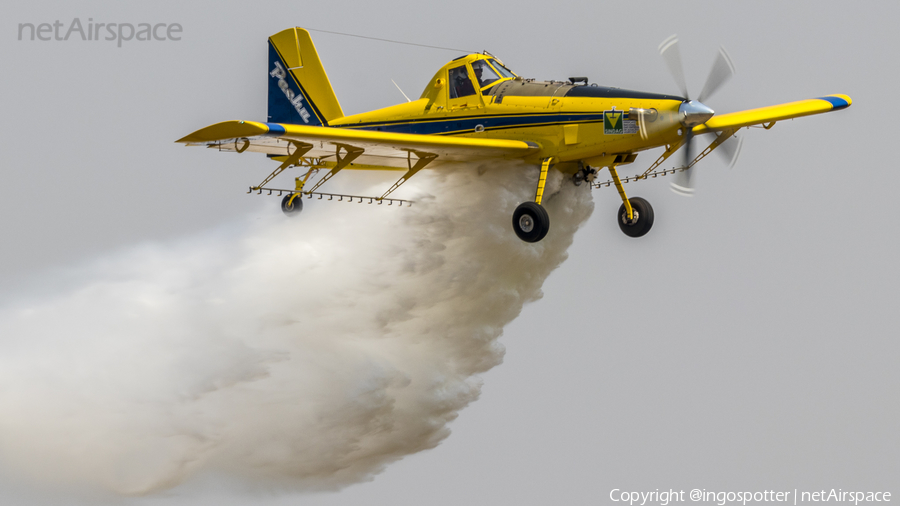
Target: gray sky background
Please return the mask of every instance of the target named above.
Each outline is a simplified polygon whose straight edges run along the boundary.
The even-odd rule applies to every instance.
[[[1,8],[3,197],[0,201],[0,300],[11,300],[65,283],[65,268],[143,242],[186,237],[233,221],[264,205],[279,213],[277,201],[242,193],[268,170],[258,158],[218,155],[173,144],[174,140],[207,124],[230,119],[264,120],[266,37],[292,25],[442,46],[491,51],[522,76],[549,80],[584,74],[599,84],[667,93],[678,91],[655,48],[665,37],[678,32],[690,90],[698,94],[720,43],[730,52],[738,73],[708,104],[720,113],[843,92],[853,97],[854,105],[846,111],[776,124],[772,130],[745,130],[742,157],[731,171],[714,156],[700,166],[698,196],[689,200],[672,194],[665,179],[625,187],[654,204],[655,228],[641,241],[624,237],[613,220],[620,203],[614,189],[595,190],[595,214],[576,236],[568,261],[545,283],[543,300],[530,305],[505,331],[506,362],[485,375],[483,395],[451,425],[453,434],[437,448],[399,461],[374,480],[331,494],[254,497],[180,489],[161,497],[129,501],[138,504],[608,504],[610,489],[807,490],[887,490],[900,495],[900,373],[897,368],[898,236],[894,137],[899,5],[886,2],[472,2],[434,3],[392,0],[388,2],[159,2],[138,5],[115,2],[6,2]],[[418,94],[436,69],[459,54],[312,32],[313,39],[347,115],[402,102],[391,77],[411,96]],[[182,41],[145,43],[17,42],[16,25],[78,18],[110,22],[178,22],[185,28]],[[640,155],[632,172],[650,165],[656,152]],[[23,492],[19,503],[39,500]]]

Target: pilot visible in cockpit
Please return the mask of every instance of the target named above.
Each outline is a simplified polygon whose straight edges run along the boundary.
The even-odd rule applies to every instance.
[[[483,88],[499,80],[501,78],[497,74],[487,62],[478,60],[471,63],[479,88]]]
[[[476,61],[472,63],[472,67],[476,77],[478,83],[479,89],[487,84],[483,78],[483,67],[484,63],[481,61]]]

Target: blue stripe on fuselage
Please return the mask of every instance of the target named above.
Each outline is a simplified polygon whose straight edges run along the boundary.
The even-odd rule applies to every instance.
[[[370,130],[397,133],[408,133],[428,135],[473,131],[477,125],[481,125],[487,130],[508,129],[570,123],[603,122],[603,113],[560,114],[555,113],[537,115],[501,116],[477,116],[408,122],[375,123],[347,126],[343,128]]]

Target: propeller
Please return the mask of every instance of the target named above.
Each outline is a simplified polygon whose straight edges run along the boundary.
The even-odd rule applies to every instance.
[[[725,160],[728,164],[728,168],[733,168],[740,154],[743,142],[743,137],[739,137],[734,135],[721,144],[716,150]]]
[[[702,103],[711,96],[734,74],[734,65],[724,48],[720,47],[704,87],[696,100],[691,100],[686,84],[677,35],[672,35],[660,44],[659,50],[673,78],[686,100],[679,107],[677,119],[685,128],[685,140],[683,150],[683,166],[687,168],[692,160],[693,127],[706,123],[716,112]],[[694,192],[693,175],[693,167],[677,173],[671,187],[677,193],[687,196],[692,196]],[[740,140],[729,139],[717,149],[726,149],[722,153],[729,157],[732,167],[740,150]],[[732,145],[737,141],[737,146]]]

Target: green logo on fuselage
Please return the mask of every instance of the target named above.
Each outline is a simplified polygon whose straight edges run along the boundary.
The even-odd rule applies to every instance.
[[[604,111],[604,134],[624,134],[624,126],[623,128],[624,121],[623,117],[624,113],[623,111],[613,111]]]

